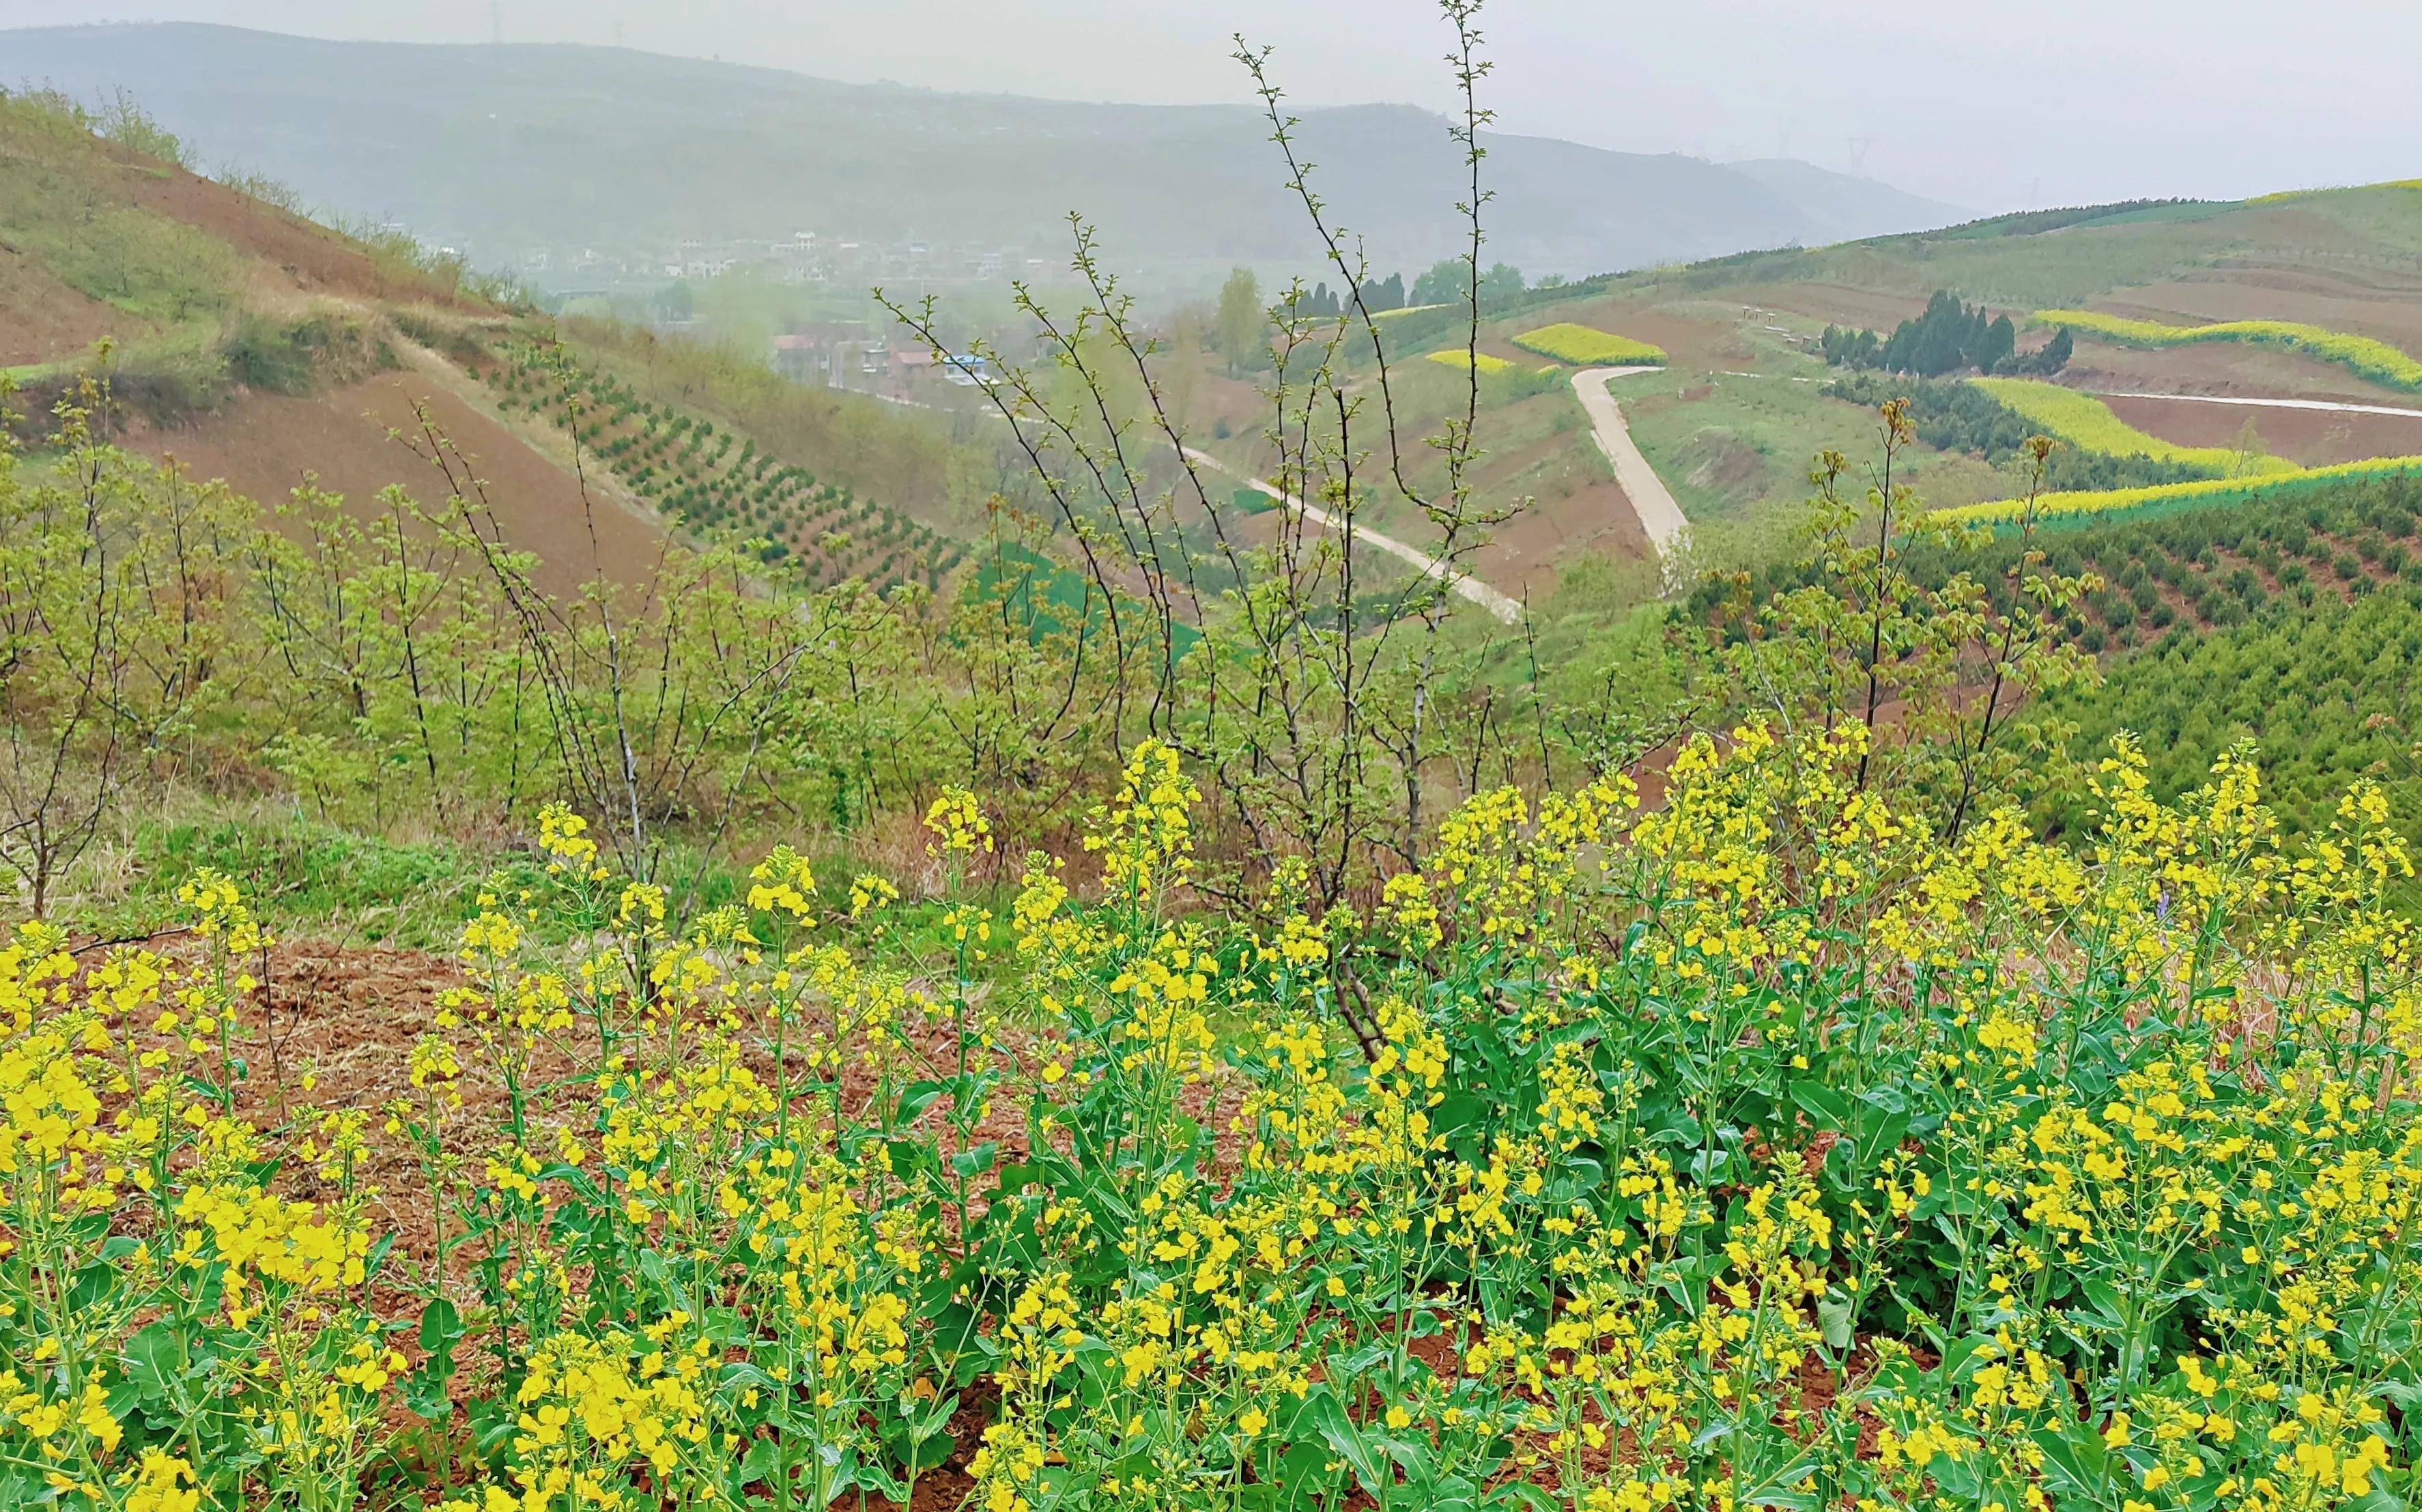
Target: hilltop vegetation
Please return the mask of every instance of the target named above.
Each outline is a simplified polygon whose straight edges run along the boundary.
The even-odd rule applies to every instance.
[[[2007,370],[2015,357],[2015,325],[2007,315],[1990,316],[1983,306],[1966,306],[1948,291],[1937,290],[1922,313],[1897,324],[1887,338],[1879,339],[1871,328],[1853,332],[1828,325],[1820,338],[1819,348],[1830,364],[1934,378],[1964,368],[1987,374]],[[2049,354],[2037,354],[2029,370],[2055,373],[2066,361],[2067,344]]]

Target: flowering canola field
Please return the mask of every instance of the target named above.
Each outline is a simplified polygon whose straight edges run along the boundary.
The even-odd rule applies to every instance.
[[[1668,353],[1656,345],[1572,323],[1558,323],[1518,334],[1511,339],[1516,346],[1570,366],[1662,366],[1668,362]]]
[[[2072,332],[2130,345],[2162,346],[2205,341],[2234,341],[2282,346],[2335,362],[2366,378],[2398,388],[2422,389],[2422,361],[2384,341],[2306,323],[2262,320],[2237,321],[2195,325],[2173,325],[2078,309],[2045,309],[2032,315],[2033,324],[2068,327]]]
[[[443,1505],[457,1512],[882,1505],[1044,1508],[2369,1508],[2404,1504],[2422,1345],[2422,1131],[2412,1118],[2422,1016],[2412,926],[2381,901],[2414,867],[2377,790],[2358,782],[2323,832],[2285,842],[2241,754],[2174,806],[2150,797],[2141,755],[2122,741],[2090,775],[2099,827],[2075,849],[2041,842],[2009,811],[1946,840],[1857,781],[1864,730],[1784,735],[1755,724],[1684,746],[1653,809],[1619,776],[1530,805],[1511,789],[1481,796],[1446,822],[1428,857],[1355,909],[1311,910],[1302,869],[1281,863],[1259,902],[1216,911],[1192,893],[1194,791],[1172,752],[1145,744],[1086,841],[1098,888],[1037,856],[996,903],[964,886],[995,858],[982,805],[947,790],[928,816],[940,933],[893,929],[901,893],[879,875],[826,881],[788,848],[764,858],[744,900],[682,922],[663,891],[609,866],[575,814],[543,815],[543,886],[489,890],[463,928],[456,973],[382,1101],[319,1104],[305,1076],[264,1099],[251,880],[197,875],[182,892],[191,948],[85,950],[32,922],[0,954],[0,1504],[125,1509]],[[420,1176],[378,1189],[364,1173],[392,1152]]]
[[[1459,370],[1476,370],[1484,375],[1493,375],[1512,370],[1517,365],[1511,361],[1484,353],[1474,353],[1464,347],[1427,353],[1427,360]]]
[[[2142,456],[2199,468],[2220,477],[2286,473],[2297,470],[2293,463],[2265,454],[2247,456],[2226,448],[2193,448],[2173,444],[2127,424],[2097,397],[2052,383],[2027,379],[1978,377],[1969,383],[2036,427],[2082,450],[2115,456]]]
[[[2422,457],[2386,457],[2241,478],[2221,478],[2123,489],[2054,492],[2040,496],[2034,504],[2037,517],[2047,523],[2101,520],[2116,514],[2287,498],[2349,480],[2422,472]],[[1937,512],[1933,517],[1945,521],[1998,525],[2015,523],[2026,516],[2028,505],[2022,497],[1956,507]]]

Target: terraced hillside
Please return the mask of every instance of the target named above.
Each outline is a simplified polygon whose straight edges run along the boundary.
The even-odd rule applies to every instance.
[[[2128,447],[2140,459],[2186,457],[2190,471],[2221,472],[2247,422],[2267,444],[2257,469],[2422,453],[2422,416],[2344,416],[2232,402],[2246,400],[2417,408],[2403,377],[2422,350],[2422,188],[2401,183],[2224,202],[2146,202],[2030,213],[1832,246],[1745,254],[1685,266],[1637,270],[1527,292],[1492,309],[1481,334],[1485,353],[1519,359],[1525,333],[1556,326],[1620,333],[1669,354],[1667,371],[1617,394],[1637,444],[1700,530],[1765,521],[1801,499],[1812,454],[1830,446],[1858,457],[1875,433],[1872,388],[1913,389],[1921,379],[1859,371],[1855,394],[1831,386],[1847,375],[1818,352],[1826,326],[1889,332],[1945,291],[2013,322],[2023,355],[2068,323],[2074,353],[2050,381],[2106,400],[2142,437]],[[1936,507],[1990,502],[2020,491],[2006,450],[1925,430],[1896,474]],[[1391,339],[1418,350],[1458,343],[1462,315],[1448,307],[1392,321]],[[2140,398],[2136,395],[2191,395],[2194,403]],[[2069,474],[2086,487],[2073,446]]]
[[[105,397],[94,420],[129,449],[181,465],[197,480],[216,480],[270,508],[308,480],[370,512],[382,489],[400,485],[426,510],[443,510],[452,486],[395,437],[440,435],[486,480],[495,521],[509,543],[539,554],[541,586],[566,592],[599,573],[626,579],[647,570],[663,550],[662,525],[647,511],[596,507],[560,457],[538,447],[423,344],[433,330],[484,331],[510,320],[509,305],[453,265],[425,260],[401,241],[363,240],[315,223],[287,207],[274,184],[212,181],[182,165],[183,148],[125,102],[98,116],[62,99],[0,94],[0,351],[17,442],[40,453],[56,425],[53,408],[90,377]]]
[[[2422,814],[2422,477],[2395,476],[2320,485],[2290,502],[2131,516],[2024,541],[2007,534],[1969,549],[1919,548],[1904,560],[1913,577],[1939,582],[1960,571],[1974,575],[2006,610],[2027,550],[2042,552],[2041,571],[2099,579],[2057,631],[2101,663],[2101,685],[2062,695],[2053,708],[2076,728],[2068,750],[2090,754],[2124,730],[2142,738],[2160,791],[2182,793],[2203,780],[2214,757],[2238,741],[2258,742],[2274,784],[2270,798],[2291,829],[2324,826],[2335,793],[2358,774],[2390,784],[2404,815]],[[1727,638],[1749,633],[1748,623],[1728,614],[1734,586],[1710,578],[1676,609],[1677,621]],[[1823,580],[1817,569],[1799,565],[1757,574],[1750,598]],[[2082,825],[2085,809],[2075,802],[2051,820]]]
[[[503,359],[483,369],[503,407],[569,430],[632,492],[660,511],[667,520],[699,531],[763,539],[761,553],[768,562],[793,560],[810,583],[826,587],[856,576],[882,591],[912,580],[932,589],[965,558],[965,546],[900,513],[759,449],[758,442],[700,415],[645,399],[627,383],[551,352],[524,344],[506,347]]]

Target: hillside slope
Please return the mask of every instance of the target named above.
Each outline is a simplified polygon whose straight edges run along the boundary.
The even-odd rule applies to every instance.
[[[574,45],[448,46],[322,41],[214,26],[142,25],[22,30],[0,34],[0,77],[30,77],[82,96],[122,87],[214,159],[237,160],[354,213],[390,215],[496,261],[528,247],[564,244],[568,226],[595,242],[787,235],[805,226],[867,241],[905,238],[1021,244],[1058,261],[1070,209],[1095,218],[1118,260],[1291,261],[1313,252],[1260,117],[1252,108],[1084,104],[835,83],[771,70]],[[1625,154],[1535,137],[1489,135],[1494,254],[1536,274],[1574,274],[1942,223],[1957,211],[1800,164],[1742,169],[1686,157]],[[1382,265],[1416,267],[1456,249],[1459,159],[1439,118],[1405,106],[1309,111],[1302,139],[1339,219],[1364,236]]]
[[[510,315],[441,267],[421,266],[400,249],[368,244],[92,130],[134,125],[120,135],[175,154],[179,145],[133,118],[81,118],[55,99],[0,97],[0,371],[17,387],[18,438],[39,449],[50,431],[52,406],[88,374],[107,380],[104,424],[120,443],[273,507],[309,481],[369,510],[382,488],[401,484],[427,509],[445,508],[448,481],[395,437],[434,427],[486,484],[505,540],[540,556],[542,586],[568,592],[597,572],[635,578],[655,559],[666,535],[653,513],[608,491],[584,491],[563,461],[507,421],[412,339],[431,322],[496,325]]]
[[[432,306],[465,312],[494,312],[454,280],[230,188],[95,134],[93,125],[38,99],[0,100],[0,366],[37,365],[74,355],[105,336],[128,345],[181,334],[189,342],[236,315],[257,311],[292,312],[316,299]]]
[[[721,521],[724,483],[692,466],[694,447],[630,480],[615,457],[590,456],[583,475],[561,420],[562,395],[527,387],[509,403],[493,380],[549,330],[466,287],[451,267],[418,263],[405,247],[365,244],[129,145],[179,155],[182,149],[138,115],[92,118],[54,98],[0,95],[0,375],[14,386],[17,439],[39,449],[52,430],[52,407],[89,374],[107,379],[106,427],[121,443],[272,506],[307,481],[365,508],[393,483],[441,513],[455,485],[404,443],[443,438],[480,480],[507,542],[539,555],[543,587],[569,592],[599,574],[633,582],[652,579],[676,512],[699,526],[771,527],[764,513]],[[814,530],[783,546],[820,582],[885,563],[881,581],[935,577],[957,554],[899,508],[945,518],[954,461],[949,437],[930,419],[857,396],[792,388],[762,370],[753,388],[737,383],[721,353],[647,352],[643,370],[667,375],[647,423],[705,436],[711,408],[757,474],[824,475],[824,497],[847,504],[855,538]],[[604,325],[574,335],[583,352],[610,353],[634,337]],[[580,436],[592,454],[605,439],[593,418]]]
[[[2230,449],[2251,433],[2270,456],[2309,465],[2422,452],[2422,397],[2380,376],[2380,364],[2331,358],[2333,349],[2422,354],[2422,186],[2395,184],[2276,195],[2241,202],[2158,201],[2041,212],[1810,249],[1761,252],[1589,280],[1566,291],[1533,291],[1489,323],[1484,337],[1502,356],[1520,355],[1512,339],[1548,323],[1570,323],[1662,345],[1674,359],[1663,376],[1636,383],[1624,406],[1641,448],[1694,520],[1745,516],[1801,498],[1813,452],[1830,446],[1864,458],[1876,433],[1872,403],[1833,397],[1816,339],[1828,324],[1889,332],[1943,290],[2013,319],[2024,349],[2049,339],[2055,311],[2079,308],[2183,331],[2217,322],[2287,323],[2300,339],[2124,341],[2081,328],[2059,383],[2109,399],[2127,423],[2170,448]],[[1929,503],[1954,505],[2009,496],[2021,489],[2005,449],[1997,456],[1919,445],[1903,475]],[[1394,328],[1401,341],[1453,341],[1445,313],[1410,316]]]
[[[1794,158],[1769,158],[1730,162],[1723,166],[1762,185],[1793,205],[1804,218],[1806,228],[1798,240],[1814,245],[1875,235],[1893,228],[1941,226],[1965,217],[1948,206],[1870,179],[1832,171]]]

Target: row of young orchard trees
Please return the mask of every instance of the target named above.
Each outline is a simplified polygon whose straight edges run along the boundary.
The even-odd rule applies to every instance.
[[[2345,782],[2357,776],[2384,785],[2404,825],[2422,810],[2414,664],[2422,640],[2422,490],[2402,477],[2350,481],[2282,508],[2223,507],[2023,535],[1915,543],[1905,563],[1911,577],[1937,590],[1966,579],[1981,583],[1991,613],[2008,613],[2029,558],[2045,579],[2084,588],[2044,619],[2044,632],[2058,643],[2096,659],[2101,670],[2042,704],[2044,753],[2057,765],[2128,731],[2145,738],[2154,790],[2168,795],[2189,790],[2235,744],[2258,744],[2273,782],[2267,798],[2290,834],[2325,828]],[[1819,591],[1840,578],[1819,559],[1773,566],[1744,580],[1707,579],[1674,610],[1677,622],[1738,653],[1764,631],[1766,606]],[[2087,806],[2077,781],[2047,781],[2037,795],[2036,818],[2059,833],[2082,828]]]
[[[2242,624],[2206,634],[2167,638],[2152,651],[2115,664],[2098,695],[2068,702],[2060,711],[2075,724],[2078,748],[2091,749],[2123,729],[2141,737],[2150,756],[2150,777],[2158,792],[2192,789],[2214,755],[2242,742],[2259,746],[2268,784],[2266,799],[2291,833],[2324,828],[2341,792],[2357,778],[2380,783],[2403,825],[2422,809],[2422,586],[2399,586],[2344,604],[2333,597],[2309,606],[2283,597]],[[2054,795],[2042,805],[2043,817],[2068,831],[2084,828],[2084,802]]]
[[[714,534],[763,538],[756,551],[768,563],[794,558],[800,571],[820,587],[861,578],[880,593],[911,580],[937,590],[941,577],[965,558],[965,547],[897,511],[857,495],[758,449],[756,440],[672,407],[649,402],[612,375],[583,366],[558,343],[513,344],[474,359],[476,369],[514,405],[567,433],[587,448],[635,493],[665,512],[670,521]]]

